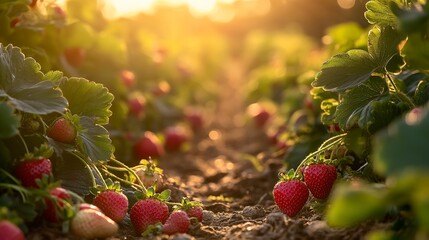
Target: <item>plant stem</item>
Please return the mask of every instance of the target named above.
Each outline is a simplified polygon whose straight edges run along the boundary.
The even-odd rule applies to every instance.
[[[141,187],[141,188],[143,192],[147,192],[147,190],[140,178],[135,172],[135,171],[130,168],[121,162],[113,158],[111,158],[110,161],[112,161],[117,164],[126,169],[136,177],[136,179]]]
[[[96,187],[97,185],[95,177],[91,169],[91,168],[87,162],[79,155],[74,151],[71,151],[70,153],[80,160],[85,166],[88,170],[90,175],[93,187]]]
[[[296,170],[293,176],[294,178],[297,177],[297,173],[301,172],[299,171],[298,171],[309,159],[328,149],[333,146],[341,142],[343,139],[339,137],[342,137],[346,135],[346,133],[338,135],[337,135],[327,140],[323,143],[322,144],[317,151],[314,152],[309,154],[300,164],[296,169]],[[332,141],[332,139],[336,139],[336,140],[328,144],[328,142]]]
[[[400,92],[398,88],[391,77],[387,72],[386,75],[388,77],[389,81],[392,85],[394,88],[395,92]]]
[[[26,202],[26,195],[30,193],[28,190],[23,187],[19,185],[10,184],[6,183],[0,183],[0,187],[11,189],[16,191],[20,193],[21,196],[23,201]]]
[[[29,150],[24,139],[20,133],[18,135],[20,139],[22,142],[27,154],[30,154]]]
[[[111,177],[115,179],[128,185],[129,185],[137,190],[139,190],[142,188],[139,185],[125,180],[117,176],[105,169],[102,169],[102,171],[110,177]]]
[[[106,167],[107,168],[113,170],[125,172],[129,172],[128,169],[119,167],[114,167],[109,165],[105,165]]]

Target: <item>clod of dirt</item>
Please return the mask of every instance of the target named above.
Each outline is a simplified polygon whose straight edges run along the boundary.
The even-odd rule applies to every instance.
[[[255,219],[257,218],[264,217],[265,215],[265,211],[263,207],[259,205],[255,205],[257,206],[246,206],[242,211],[243,216],[247,218]]]
[[[178,235],[174,235],[171,239],[172,240],[191,240],[195,239],[195,238],[187,234],[176,234]]]
[[[206,210],[203,210],[203,223],[208,225],[214,221],[215,216],[214,212]]]
[[[274,226],[285,223],[285,217],[283,213],[279,212],[275,212],[268,214],[266,217],[266,222],[271,225]]]

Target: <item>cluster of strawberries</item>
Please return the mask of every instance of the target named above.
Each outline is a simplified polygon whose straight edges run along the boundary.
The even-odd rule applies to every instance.
[[[284,176],[274,187],[273,192],[275,203],[283,213],[290,217],[296,216],[307,203],[310,193],[312,194],[314,198],[321,200],[327,199],[336,180],[337,177],[336,166],[321,163],[319,164],[312,164],[305,167],[303,171],[304,182],[293,177]]]

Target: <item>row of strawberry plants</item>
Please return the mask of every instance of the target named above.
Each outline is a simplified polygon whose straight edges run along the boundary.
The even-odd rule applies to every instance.
[[[169,202],[169,190],[161,185],[162,171],[152,161],[140,160],[161,157],[165,150],[170,151],[180,150],[189,137],[184,129],[179,126],[165,128],[163,143],[153,132],[175,123],[182,114],[171,114],[173,108],[167,107],[168,102],[181,97],[157,98],[170,92],[169,82],[162,81],[153,86],[144,84],[136,79],[147,76],[140,73],[141,66],[136,67],[139,71],[126,70],[125,54],[133,55],[133,48],[126,52],[123,47],[124,40],[108,34],[109,28],[102,32],[95,32],[100,23],[91,22],[81,15],[80,8],[93,8],[88,2],[68,1],[68,8],[64,10],[52,1],[37,1],[15,0],[0,3],[0,21],[5,30],[0,33],[0,122],[1,191],[0,214],[2,231],[20,232],[11,223],[17,224],[27,233],[28,228],[39,224],[39,219],[71,232],[80,237],[93,238],[115,235],[118,230],[117,222],[122,222],[125,214],[129,213],[137,235],[145,234],[187,232],[190,226],[189,216],[202,220],[202,210],[199,203],[185,199],[180,203]],[[184,112],[194,132],[200,130],[204,123],[199,112],[192,109]],[[153,72],[162,76],[169,77],[161,63]],[[138,63],[146,55],[142,53],[132,59]],[[151,123],[161,123],[157,119],[168,120],[160,126],[155,126]],[[193,100],[183,99],[179,108]],[[96,15],[100,14],[99,9],[88,9]],[[122,153],[132,150],[132,157]],[[142,65],[145,70],[151,69],[150,65]],[[96,69],[94,64],[105,67]],[[107,44],[99,44],[107,39]],[[122,149],[125,141],[127,149]],[[175,210],[169,215],[173,205]],[[91,202],[95,205],[88,205],[84,203]]]
[[[320,104],[320,121],[329,131],[330,137],[298,164],[290,163],[287,154],[285,160],[295,168],[281,175],[280,182],[274,187],[274,198],[278,206],[286,215],[293,217],[307,204],[310,192],[316,201],[323,202],[329,196],[335,181],[339,182],[328,202],[325,215],[328,224],[337,227],[352,227],[369,220],[391,219],[392,224],[383,231],[372,232],[367,236],[373,239],[392,239],[427,238],[429,234],[428,221],[428,205],[429,193],[424,186],[428,183],[427,174],[428,165],[425,159],[425,146],[427,142],[425,131],[428,125],[428,94],[427,87],[429,79],[427,57],[429,47],[428,34],[429,4],[424,1],[416,1],[372,0],[367,3],[365,15],[371,25],[366,36],[362,30],[351,23],[332,30],[330,49],[334,55],[323,63],[312,84],[312,94],[315,102]],[[362,45],[362,39],[367,39],[367,45]]]

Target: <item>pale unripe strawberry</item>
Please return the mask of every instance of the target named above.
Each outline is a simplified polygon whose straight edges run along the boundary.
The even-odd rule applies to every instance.
[[[70,224],[70,228],[72,233],[78,237],[91,239],[96,238],[106,238],[112,236],[116,234],[118,230],[118,225],[111,219],[102,213],[96,210],[90,209],[83,209],[85,210],[78,211],[75,216],[72,220]]]

